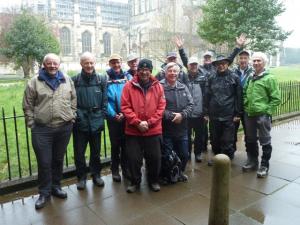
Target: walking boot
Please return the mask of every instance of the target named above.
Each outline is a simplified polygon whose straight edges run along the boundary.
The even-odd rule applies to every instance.
[[[246,164],[242,167],[243,172],[248,172],[257,170],[258,166],[258,144],[256,143],[250,143],[246,142],[247,160]]]
[[[77,189],[78,190],[84,190],[86,187],[86,179],[82,178],[83,179],[79,179],[77,185],[76,183]]]
[[[98,186],[99,187],[104,187],[105,184],[103,179],[102,179],[100,175],[93,175],[92,178],[94,185]]]
[[[156,192],[160,191],[160,185],[157,183],[152,183],[149,185],[151,190],[154,192]]]
[[[188,180],[188,176],[181,171],[179,175],[178,180],[180,182],[187,182]]]
[[[132,181],[128,187],[127,185],[127,190],[126,188],[127,193],[133,193],[137,191],[140,187],[140,184],[133,184]]]
[[[265,166],[261,166],[257,172],[257,177],[260,178],[265,178],[268,174],[269,168]]]
[[[271,144],[266,144],[268,145],[263,145],[262,148],[263,152],[262,156],[261,165],[258,171],[257,172],[257,177],[259,178],[263,178],[267,176],[268,175],[269,167],[269,161],[271,157],[272,149],[272,148]]]
[[[246,164],[242,167],[243,172],[248,172],[257,170],[258,166],[258,160],[256,159],[248,153],[247,155],[248,155]]]
[[[114,182],[121,182],[121,177],[119,173],[119,171],[114,171],[116,172],[112,172],[112,178]]]
[[[56,188],[52,188],[51,194],[56,197],[62,199],[66,199],[67,197],[67,192],[63,191],[60,187],[54,187]]]
[[[203,158],[201,154],[196,154],[195,157],[195,161],[200,163],[200,161],[201,163]]]
[[[38,199],[35,203],[35,207],[37,210],[42,208],[45,207],[46,203],[50,200],[50,196],[51,195],[47,196],[40,194]]]

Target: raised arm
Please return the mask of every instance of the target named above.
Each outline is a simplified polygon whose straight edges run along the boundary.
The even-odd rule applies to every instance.
[[[233,50],[233,51],[228,57],[229,61],[230,59],[230,65],[234,60],[234,59],[236,56],[241,50],[245,45],[247,40],[246,38],[246,34],[242,33],[239,37],[236,37],[236,46]]]
[[[178,49],[180,56],[181,59],[183,64],[187,69],[188,67],[188,58],[184,50],[183,46],[184,42],[182,38],[178,37],[176,37],[175,36],[174,41]]]

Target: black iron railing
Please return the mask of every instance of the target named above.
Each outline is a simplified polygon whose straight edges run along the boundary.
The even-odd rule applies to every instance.
[[[31,133],[25,124],[25,119],[24,115],[17,115],[14,107],[13,110],[13,115],[8,117],[3,107],[0,116],[1,121],[0,128],[0,194],[7,191],[10,186],[20,185],[24,182],[31,182],[36,181],[37,167],[35,155],[31,143]],[[104,165],[110,162],[110,143],[107,130],[106,124],[101,136],[101,161]],[[65,156],[64,171],[64,175],[71,174],[71,175],[75,174],[73,145],[72,136]],[[87,151],[87,158],[89,158],[89,151]]]
[[[279,83],[279,88],[281,93],[281,97],[282,101],[280,106],[277,109],[274,115],[275,117],[289,113],[298,112],[300,111],[300,82],[298,81],[290,81],[286,82],[283,82]]]
[[[5,111],[2,107],[1,111],[0,140],[0,194],[9,187],[18,184],[25,185],[25,182],[32,181],[36,181],[37,168],[35,155],[31,145],[31,133],[25,125],[25,120],[23,115],[17,115],[14,107],[12,116],[6,115]],[[300,82],[292,81],[290,82],[284,82],[279,84],[282,100],[281,104],[277,109],[273,119],[292,113],[300,112]],[[102,131],[102,137],[101,158],[102,162],[106,163],[110,161],[110,142],[108,136],[107,127],[106,125],[103,133]],[[71,138],[67,152],[66,151],[64,174],[74,172],[75,168],[74,163],[73,142]]]

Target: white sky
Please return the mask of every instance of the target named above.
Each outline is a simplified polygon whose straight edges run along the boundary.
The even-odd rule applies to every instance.
[[[286,8],[286,10],[282,15],[277,18],[278,23],[284,30],[289,31],[293,31],[293,32],[285,42],[283,46],[288,47],[300,48],[300,23],[299,25],[300,19],[300,1],[298,0],[282,0]]]
[[[300,19],[300,1],[298,0],[282,0],[286,8],[286,10],[282,15],[277,18],[278,23],[284,30],[289,31],[293,31],[293,32],[285,42],[283,46],[288,47],[300,48],[300,23],[299,25]],[[0,0],[0,9],[10,7],[16,5],[20,5],[21,1],[22,0]],[[114,0],[112,1],[126,2],[129,0]]]

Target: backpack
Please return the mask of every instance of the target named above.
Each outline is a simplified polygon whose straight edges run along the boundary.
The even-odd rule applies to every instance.
[[[180,159],[174,151],[173,150],[170,152],[164,152],[162,153],[161,164],[161,169],[160,176],[164,184],[173,184],[177,182],[180,174],[181,166],[181,161]]]

